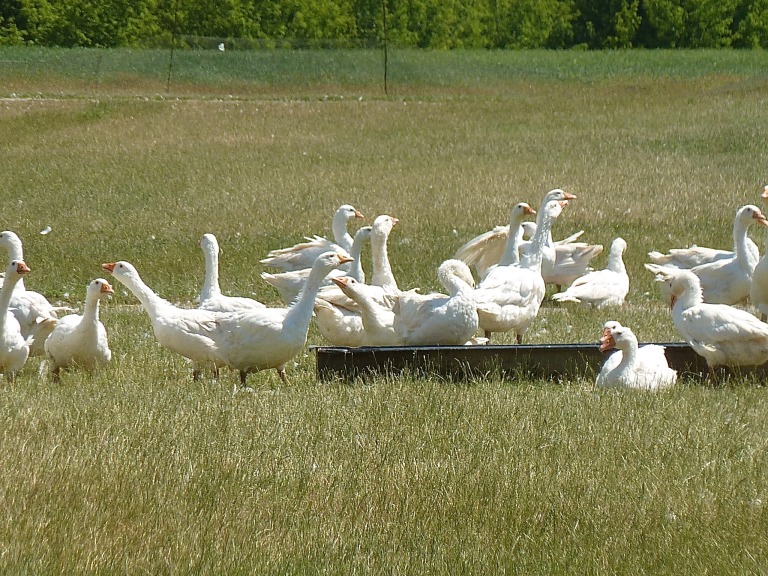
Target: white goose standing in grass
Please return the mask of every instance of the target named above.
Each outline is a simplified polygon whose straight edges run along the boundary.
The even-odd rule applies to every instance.
[[[619,237],[612,241],[606,269],[590,272],[574,280],[572,284],[564,291],[553,295],[552,300],[560,302],[574,302],[598,309],[609,306],[622,306],[629,290],[629,279],[623,259],[623,255],[627,247],[627,242],[623,238]]]
[[[55,326],[58,316],[58,312],[73,310],[65,306],[54,306],[40,293],[26,289],[24,281],[21,277],[16,285],[10,301],[10,307],[20,326],[22,334],[30,343],[30,356],[44,355],[44,342]],[[22,242],[18,235],[11,231],[2,231],[0,235],[0,247],[4,247],[8,252],[10,261],[24,261]]]
[[[285,368],[286,364],[304,349],[313,312],[314,301],[323,281],[330,271],[352,260],[350,256],[339,251],[328,251],[317,257],[304,287],[297,300],[287,308],[269,308],[238,311],[220,315],[217,320],[214,336],[221,357],[228,366],[239,371],[241,386],[245,387],[248,373],[274,368],[284,383],[288,383]]]
[[[219,281],[219,258],[220,249],[217,239],[214,234],[206,233],[201,237],[199,244],[204,254],[205,264],[205,277],[200,296],[199,308],[210,311],[223,312],[253,308],[264,308],[264,304],[252,298],[229,296],[222,294]]]
[[[4,281],[0,290],[0,369],[8,382],[13,382],[16,374],[25,365],[30,353],[28,341],[22,334],[18,320],[9,309],[9,306],[14,288],[24,275],[31,271],[22,260],[12,260],[6,269]]]
[[[545,286],[541,271],[543,254],[548,234],[554,221],[563,210],[563,202],[552,200],[539,212],[540,222],[532,241],[535,249],[525,255],[519,266],[497,266],[491,270],[475,289],[475,293],[480,328],[484,331],[484,336],[490,339],[493,332],[503,332],[514,331],[517,343],[522,343],[525,333],[537,315],[545,294]]]
[[[658,273],[656,279],[662,283],[672,311],[672,318],[677,331],[692,347],[697,353],[705,358],[710,370],[710,376],[715,377],[715,369],[721,366],[756,366],[768,362],[768,324],[762,322],[752,314],[742,309],[723,304],[710,304],[704,302],[699,277],[690,270],[669,268]]]
[[[266,282],[276,288],[282,301],[287,305],[291,303],[296,299],[304,284],[312,268],[306,268],[301,270],[289,271],[275,274],[264,272],[260,275]],[[361,264],[361,256],[364,245],[371,239],[372,226],[363,226],[355,233],[351,250],[349,254],[353,259],[346,272],[339,269],[332,271],[325,280],[328,284],[332,278],[347,275],[362,283],[365,283],[365,274]]]
[[[438,278],[448,292],[448,296],[441,294],[432,294],[422,295],[413,291],[403,292],[396,297],[393,309],[394,315],[394,328],[404,345],[464,345],[476,334],[479,324],[473,278],[469,267],[463,262],[457,259],[450,259],[443,262],[438,268]]]
[[[677,379],[677,372],[669,367],[665,354],[664,347],[652,344],[639,347],[637,339],[632,330],[614,321],[610,321],[605,323],[600,340],[600,351],[606,351],[614,349],[618,350],[607,359],[596,379],[597,387],[620,387],[652,390],[664,388],[674,385]]]
[[[101,300],[113,294],[113,288],[105,279],[97,278],[89,283],[86,289],[86,296],[83,315],[69,314],[59,319],[54,329],[45,341],[45,351],[50,363],[50,370],[55,380],[60,380],[60,370],[74,366],[89,371],[107,365],[111,359],[111,351],[108,344],[107,332],[99,317],[99,306]]]
[[[703,293],[704,302],[716,304],[727,304],[731,305],[745,302],[749,298],[753,272],[758,261],[751,252],[748,243],[747,231],[751,225],[756,224],[763,226],[768,226],[768,222],[759,208],[753,205],[744,205],[737,210],[733,228],[734,244],[734,256],[730,258],[725,258],[690,268],[695,275],[699,277]],[[645,264],[646,268],[655,274],[676,268],[652,264]]]
[[[353,219],[360,219],[364,218],[363,214],[351,205],[346,204],[339,207],[333,216],[332,229],[334,238],[333,242],[319,236],[307,237],[306,242],[289,247],[270,251],[266,258],[260,260],[262,264],[287,271],[298,270],[311,267],[318,256],[322,253],[340,247],[346,254],[352,250],[353,239],[348,230],[348,222]]]
[[[224,365],[212,335],[222,314],[197,308],[188,309],[175,306],[155,293],[146,285],[133,265],[125,261],[102,263],[102,269],[107,270],[139,300],[149,317],[155,337],[160,345],[192,361],[193,365],[193,378],[197,381],[204,366],[212,366],[216,376],[219,368]]]

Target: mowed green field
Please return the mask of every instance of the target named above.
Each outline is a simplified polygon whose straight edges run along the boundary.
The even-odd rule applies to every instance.
[[[383,94],[382,55],[377,52],[176,52],[170,84],[166,52],[5,50],[0,53],[0,176],[5,193],[0,228],[16,231],[24,239],[29,288],[70,306],[81,307],[87,281],[103,275],[101,262],[130,260],[155,292],[180,306],[193,306],[204,276],[198,239],[208,231],[220,239],[222,290],[279,305],[278,294],[261,280],[261,260],[270,249],[292,245],[308,234],[330,235],[330,218],[340,203],[353,203],[369,222],[384,212],[400,219],[389,241],[392,266],[401,288],[439,289],[435,268],[469,238],[507,221],[511,205],[524,200],[534,206],[555,186],[577,195],[554,226],[555,240],[584,229],[583,240],[608,246],[615,236],[626,238],[630,293],[622,309],[598,312],[546,302],[526,339],[531,343],[595,342],[606,319],[630,325],[642,341],[679,341],[650,273],[643,268],[647,252],[691,245],[730,248],[734,213],[744,203],[762,204],[768,134],[768,56],[761,52],[391,52],[387,95]],[[660,394],[596,391],[590,378],[553,382],[485,378],[463,383],[407,376],[319,383],[310,350],[289,367],[289,387],[272,372],[248,376],[254,392],[233,394],[236,374],[193,382],[185,360],[157,346],[147,317],[131,294],[116,284],[116,295],[101,308],[114,356],[109,368],[95,375],[71,372],[52,384],[39,357],[31,359],[13,384],[1,385],[0,567],[7,573],[306,573],[427,574],[483,573],[756,574],[768,572],[768,474],[765,388],[755,377],[733,378],[717,389],[683,379],[676,389]],[[763,249],[766,231],[754,230],[752,236]],[[313,326],[308,344],[325,344]]]

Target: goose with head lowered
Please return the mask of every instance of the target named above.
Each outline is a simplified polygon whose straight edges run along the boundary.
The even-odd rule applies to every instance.
[[[108,364],[112,355],[108,342],[106,329],[99,318],[99,302],[113,294],[113,287],[104,278],[97,278],[90,282],[86,289],[86,296],[83,314],[68,314],[58,320],[55,327],[45,342],[45,351],[49,361],[51,374],[55,380],[60,380],[60,370],[75,367],[90,371]]]
[[[332,227],[334,242],[320,236],[306,237],[307,241],[288,248],[272,250],[266,257],[260,261],[264,265],[286,271],[298,270],[311,267],[318,256],[324,252],[340,248],[347,254],[352,250],[353,239],[348,230],[348,222],[353,219],[360,219],[364,218],[363,214],[353,206],[346,204],[339,207],[333,216]]]
[[[750,246],[747,234],[749,227],[755,224],[762,226],[768,226],[768,221],[759,208],[754,205],[744,205],[737,210],[733,227],[734,252],[732,257],[723,258],[690,268],[691,272],[699,277],[703,293],[704,302],[716,304],[727,304],[731,305],[743,303],[749,298],[753,273],[758,261]],[[645,265],[647,269],[656,274],[676,269],[669,266],[651,263]]]
[[[677,379],[677,372],[669,367],[663,346],[652,344],[639,347],[638,340],[630,328],[623,326],[615,321],[609,321],[604,324],[600,340],[600,351],[617,350],[604,363],[596,380],[597,387],[619,387],[652,390],[668,387],[674,385]]]
[[[65,306],[53,306],[41,293],[27,289],[22,277],[16,283],[10,302],[10,307],[19,324],[22,335],[30,342],[30,356],[44,355],[44,342],[55,326],[59,312],[73,310]],[[22,242],[18,235],[11,231],[2,231],[0,235],[0,247],[4,247],[8,252],[10,261],[24,261]]]
[[[22,260],[12,260],[7,266],[3,283],[0,289],[0,371],[4,374],[8,382],[14,382],[16,373],[22,369],[29,356],[29,342],[22,334],[18,320],[9,310],[9,306],[14,288],[24,275],[31,271]]]
[[[563,208],[563,202],[552,200],[539,213],[541,221],[532,241],[535,249],[524,256],[519,265],[497,266],[490,271],[475,288],[474,294],[477,306],[479,326],[484,332],[484,336],[490,339],[492,333],[513,331],[518,344],[522,343],[525,334],[537,315],[545,294],[545,286],[541,271],[543,254],[548,234],[554,221],[560,214]]]
[[[717,367],[752,366],[765,364],[768,360],[768,324],[762,322],[752,314],[742,309],[730,305],[704,303],[699,277],[690,270],[678,269],[667,269],[657,274],[656,280],[662,283],[664,292],[672,311],[672,320],[677,331],[708,364],[711,378],[715,378]]]
[[[219,315],[217,319],[214,337],[219,352],[225,364],[239,372],[241,385],[245,387],[247,374],[274,368],[284,383],[288,382],[285,370],[286,364],[304,349],[313,312],[313,305],[319,289],[329,272],[353,260],[347,253],[338,250],[326,252],[317,257],[303,289],[296,301],[288,307],[246,310]]]
[[[393,307],[395,331],[405,345],[464,345],[473,338],[479,327],[477,307],[475,299],[474,282],[470,269],[464,262],[456,259],[449,259],[440,264],[437,272],[439,280],[448,291],[448,295],[440,294],[421,295],[413,291],[403,292],[397,296]]]
[[[178,354],[191,361],[193,365],[193,379],[197,380],[200,376],[202,368],[208,366],[213,368],[214,375],[218,375],[218,368],[224,365],[212,335],[218,319],[223,313],[193,308],[189,309],[177,307],[155,293],[142,279],[133,264],[126,261],[103,263],[101,268],[108,271],[140,301],[150,320],[156,340],[161,346]]]
[[[264,304],[252,298],[229,296],[222,294],[219,281],[219,258],[220,249],[216,236],[207,232],[201,237],[199,244],[204,254],[205,262],[205,277],[200,296],[199,309],[221,312],[253,308],[264,308]]]

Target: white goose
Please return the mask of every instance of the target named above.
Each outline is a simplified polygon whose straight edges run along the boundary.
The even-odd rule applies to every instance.
[[[705,358],[709,367],[711,376],[715,377],[714,370],[720,366],[750,366],[761,365],[768,362],[768,325],[746,311],[735,307],[723,304],[709,304],[704,302],[699,277],[689,270],[669,268],[659,273],[656,279],[663,282],[672,312],[672,318],[677,331],[693,348],[697,353]]]
[[[359,305],[342,292],[337,285],[322,287],[318,293],[318,299],[330,304],[339,310],[334,310],[323,304],[316,305],[316,323],[321,334],[336,346],[359,346],[363,339],[363,328]],[[360,289],[365,291],[368,296],[384,307],[391,309],[394,303],[394,298],[400,291],[390,265],[388,254],[388,238],[393,228],[400,220],[388,215],[380,215],[374,220],[371,233],[372,278],[369,284],[361,284]]]
[[[206,365],[212,366],[216,376],[219,368],[224,365],[212,335],[217,326],[217,320],[224,314],[196,308],[188,309],[175,306],[155,293],[146,285],[133,265],[125,261],[102,263],[102,269],[107,270],[138,299],[149,316],[155,337],[160,345],[192,361],[193,365],[193,379],[198,380],[202,367]]]
[[[20,281],[23,275],[31,271],[22,260],[12,260],[6,269],[3,285],[0,289],[0,369],[5,375],[7,381],[12,383],[17,372],[23,368],[29,356],[29,344],[27,340],[22,334],[18,321],[9,309],[10,302],[15,285]]]
[[[311,267],[316,259],[321,253],[335,249],[339,247],[348,253],[352,250],[353,239],[347,230],[348,221],[355,218],[360,219],[364,218],[363,214],[351,205],[342,205],[335,212],[332,223],[334,243],[320,236],[307,237],[305,242],[288,248],[273,250],[269,252],[268,256],[260,261],[262,264],[287,271],[303,269]]]
[[[312,266],[312,270],[298,299],[290,307],[245,310],[218,315],[214,337],[221,357],[228,366],[239,371],[241,386],[245,387],[247,374],[271,368],[276,369],[283,382],[287,383],[285,365],[304,348],[318,290],[328,273],[351,260],[348,254],[330,251],[320,255]]]
[[[669,367],[664,351],[664,347],[652,344],[646,345],[640,348],[636,337],[629,327],[624,327],[614,321],[608,321],[604,326],[600,340],[600,351],[619,349],[607,359],[596,379],[597,386],[604,387],[616,387],[635,388],[651,390],[673,386],[677,379],[677,372]]]
[[[207,232],[199,239],[199,244],[204,254],[205,264],[205,276],[200,295],[199,309],[220,312],[226,312],[240,309],[261,308],[266,306],[253,298],[228,296],[221,293],[219,279],[219,257],[220,249],[216,236]]]
[[[510,235],[510,225],[505,226],[497,226],[492,230],[480,235],[464,244],[456,253],[454,257],[463,261],[469,265],[474,267],[480,279],[484,278],[489,268],[499,262],[506,249]],[[544,206],[552,200],[563,201],[574,199],[577,197],[560,189],[553,189],[544,196],[539,209],[539,219]],[[547,240],[549,245],[544,247],[543,264],[542,268],[543,272],[548,274],[555,261],[555,254],[552,250],[551,231]],[[530,244],[520,241],[518,245],[522,254],[531,249]]]
[[[20,278],[15,287],[10,303],[10,308],[18,321],[24,338],[29,340],[31,356],[44,355],[44,342],[55,326],[59,312],[72,310],[71,308],[62,306],[54,306],[40,293],[26,289],[24,281]],[[0,247],[4,247],[8,252],[10,261],[24,261],[22,241],[13,231],[2,231],[0,235]]]
[[[599,309],[608,306],[622,306],[629,290],[629,279],[623,259],[623,255],[628,245],[623,238],[618,237],[612,241],[606,269],[590,272],[574,280],[572,284],[564,291],[553,295],[552,299],[559,302],[574,302]]]
[[[734,238],[734,255],[730,258],[725,258],[697,266],[690,269],[700,280],[703,292],[704,302],[733,305],[744,302],[749,298],[752,281],[752,275],[757,262],[749,247],[747,233],[749,227],[756,223],[763,226],[768,226],[768,222],[758,207],[753,205],[746,205],[739,208],[736,213],[733,232]],[[675,269],[655,264],[646,264],[646,268],[655,274]]]
[[[522,341],[525,333],[538,314],[539,308],[545,295],[545,285],[541,274],[542,256],[553,221],[561,213],[563,206],[560,201],[550,201],[539,213],[541,222],[532,240],[535,249],[524,257],[519,266],[497,266],[479,283],[475,290],[479,323],[486,337],[490,339],[492,332],[514,331],[518,345]]]
[[[109,347],[106,330],[99,318],[99,301],[113,294],[113,288],[106,280],[99,278],[88,283],[83,315],[69,314],[59,319],[54,329],[45,341],[45,352],[49,359],[51,372],[55,380],[60,380],[60,370],[75,366],[89,371],[108,364],[111,358],[111,351]]]
[[[465,345],[478,330],[478,314],[475,300],[474,281],[469,267],[462,261],[455,259],[450,259],[443,262],[438,268],[438,278],[448,292],[448,296],[441,294],[422,295],[413,291],[403,292],[396,298],[394,308],[394,328],[404,345]]]
[[[402,345],[403,341],[398,335],[394,328],[395,314],[392,309],[385,307],[369,296],[363,284],[348,276],[332,278],[333,283],[337,285],[344,294],[355,302],[360,307],[359,321],[362,325],[361,331],[355,322],[354,330],[350,325],[348,329],[350,336],[354,333],[354,341],[357,346],[377,346]],[[318,298],[317,302],[330,306],[330,304]],[[349,323],[350,316],[354,313],[348,312],[346,318]],[[340,326],[349,326],[342,322]],[[316,307],[316,314],[320,315]],[[340,311],[336,313],[344,314]]]
[[[276,288],[282,301],[287,305],[295,300],[302,288],[312,268],[306,268],[301,270],[289,271],[275,274],[264,272],[260,275],[266,282]],[[331,278],[347,275],[359,282],[365,282],[365,274],[361,264],[361,255],[363,247],[371,238],[372,226],[363,226],[355,233],[351,250],[349,254],[354,260],[347,265],[349,269],[345,272],[340,269],[333,270],[326,279],[326,283],[330,283]]]

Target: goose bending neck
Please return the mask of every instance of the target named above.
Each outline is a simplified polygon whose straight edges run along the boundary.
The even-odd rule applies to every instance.
[[[124,284],[141,303],[152,320],[156,318],[161,309],[172,305],[169,302],[159,296],[148,286],[144,282],[137,274],[129,273],[124,276]]]

